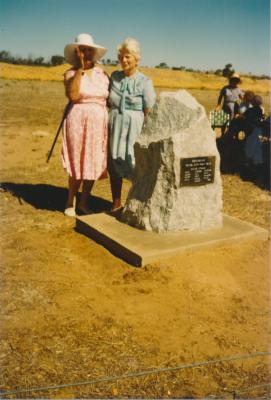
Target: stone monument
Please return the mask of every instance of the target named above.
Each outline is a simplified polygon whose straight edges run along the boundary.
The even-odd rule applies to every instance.
[[[148,118],[135,146],[136,167],[133,182],[122,214],[118,218],[104,212],[76,217],[76,230],[88,236],[109,250],[116,256],[135,266],[143,266],[169,256],[175,255],[187,249],[191,250],[231,243],[248,238],[267,239],[269,235],[268,231],[232,217],[222,214],[222,184],[219,168],[220,158],[216,146],[215,134],[211,127],[203,107],[186,91],[162,92],[153,112]]]
[[[152,112],[148,117],[139,136],[135,145],[135,152],[136,166],[132,186],[130,190],[122,213],[121,220],[132,226],[145,230],[159,233],[180,231],[185,230],[198,231],[222,227],[222,185],[219,166],[220,158],[216,145],[215,133],[212,129],[203,106],[198,103],[193,96],[184,90],[173,92],[162,92]]]

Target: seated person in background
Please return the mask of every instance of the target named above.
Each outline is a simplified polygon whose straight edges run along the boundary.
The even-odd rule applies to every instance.
[[[245,151],[246,153],[245,144],[247,138],[263,119],[264,115],[263,110],[261,106],[262,100],[261,96],[255,95],[251,92],[246,92],[246,96],[244,96],[244,104],[242,109],[243,113],[236,114],[236,115],[230,122],[229,127],[226,133],[223,137],[223,149],[222,166],[224,167],[224,171],[232,173],[239,172],[246,159]],[[245,105],[247,108],[245,111]]]
[[[239,106],[238,113],[237,117],[243,115],[247,109],[252,107],[253,105],[253,99],[255,95],[253,91],[245,91],[243,98],[243,100],[240,104]]]
[[[245,161],[243,171],[245,170],[246,175],[262,186],[266,187],[270,186],[270,115],[265,119],[257,123],[256,127],[255,125],[250,134],[246,139],[244,148],[245,152]]]
[[[247,110],[253,107],[253,100],[255,95],[254,92],[250,91],[246,91],[244,94],[243,101],[239,104],[238,114],[231,120],[228,131],[229,135],[234,139],[236,139],[243,140],[245,136],[244,133],[239,137],[238,133],[244,131],[245,127],[244,115]]]
[[[244,97],[244,101],[240,105],[239,112],[233,120],[231,120],[229,127],[229,134],[233,140],[234,139],[244,140],[246,136],[250,134],[253,129],[259,122],[263,120],[264,116],[264,110],[262,106],[262,97],[254,94],[250,91],[246,91]],[[239,134],[242,133],[242,135]]]
[[[263,101],[261,96],[257,95],[256,94],[253,98],[252,103],[252,107],[247,109],[244,113],[245,122],[244,129],[246,135],[252,134],[251,133],[255,127],[259,126],[259,125],[264,119],[264,109],[262,106]]]

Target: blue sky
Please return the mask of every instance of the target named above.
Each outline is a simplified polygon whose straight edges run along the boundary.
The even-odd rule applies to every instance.
[[[270,0],[76,0],[0,0],[0,50],[8,50],[14,55],[50,58],[53,54],[63,54],[63,49],[66,44],[72,42],[79,33],[91,33],[96,43],[103,45],[109,49],[106,58],[116,59],[116,46],[127,37],[135,37],[140,41],[142,49],[142,65],[153,66],[165,61],[169,66],[184,66],[202,70],[222,68],[227,63],[232,63],[236,71],[260,74],[269,74],[270,70],[269,32],[270,28]]]

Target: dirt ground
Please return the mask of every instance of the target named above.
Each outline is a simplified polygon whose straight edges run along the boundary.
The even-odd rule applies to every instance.
[[[228,357],[270,351],[270,296],[269,241],[251,240],[195,252],[189,251],[141,268],[132,267],[114,256],[102,247],[74,230],[75,220],[63,216],[67,179],[60,163],[60,140],[49,164],[46,163],[46,154],[50,147],[66,100],[60,82],[9,81],[1,80],[1,193],[1,292],[0,391],[41,387],[90,381],[94,379],[160,368],[172,367]],[[258,387],[239,394],[238,390],[270,383],[270,356],[260,356],[249,359],[243,359],[110,381],[42,391],[37,389],[24,393],[0,396],[8,398],[85,398],[232,398],[235,390],[237,398],[269,398],[269,387]],[[238,176],[223,175],[224,212],[228,214],[269,229],[270,193],[249,182],[244,182]],[[96,183],[89,205],[97,209],[110,208],[110,192],[108,179]],[[192,94],[209,110],[215,105],[217,93],[192,90]],[[129,183],[125,182],[125,194],[129,188]]]

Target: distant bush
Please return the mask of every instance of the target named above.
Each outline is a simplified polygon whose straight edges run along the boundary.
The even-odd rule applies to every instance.
[[[156,68],[169,69],[169,66],[164,62],[163,62],[158,65],[154,67]]]
[[[256,78],[257,76],[257,79],[261,80],[265,79],[269,79],[270,81],[271,77],[268,75],[262,75],[258,76],[257,74]]]
[[[65,58],[63,56],[59,55],[53,55],[51,58],[51,64],[54,66],[61,65],[65,63]]]
[[[269,75],[264,74],[260,75],[252,74],[253,73],[250,73],[246,74],[242,74],[242,77],[251,78],[249,79],[256,80],[270,80],[271,78],[271,76]]]
[[[181,71],[186,70],[186,67],[185,66],[182,66],[178,67],[172,67],[172,70],[177,70]]]
[[[5,50],[4,50],[0,52],[0,61],[3,62],[11,62],[12,58],[11,54],[9,54],[11,53]]]

